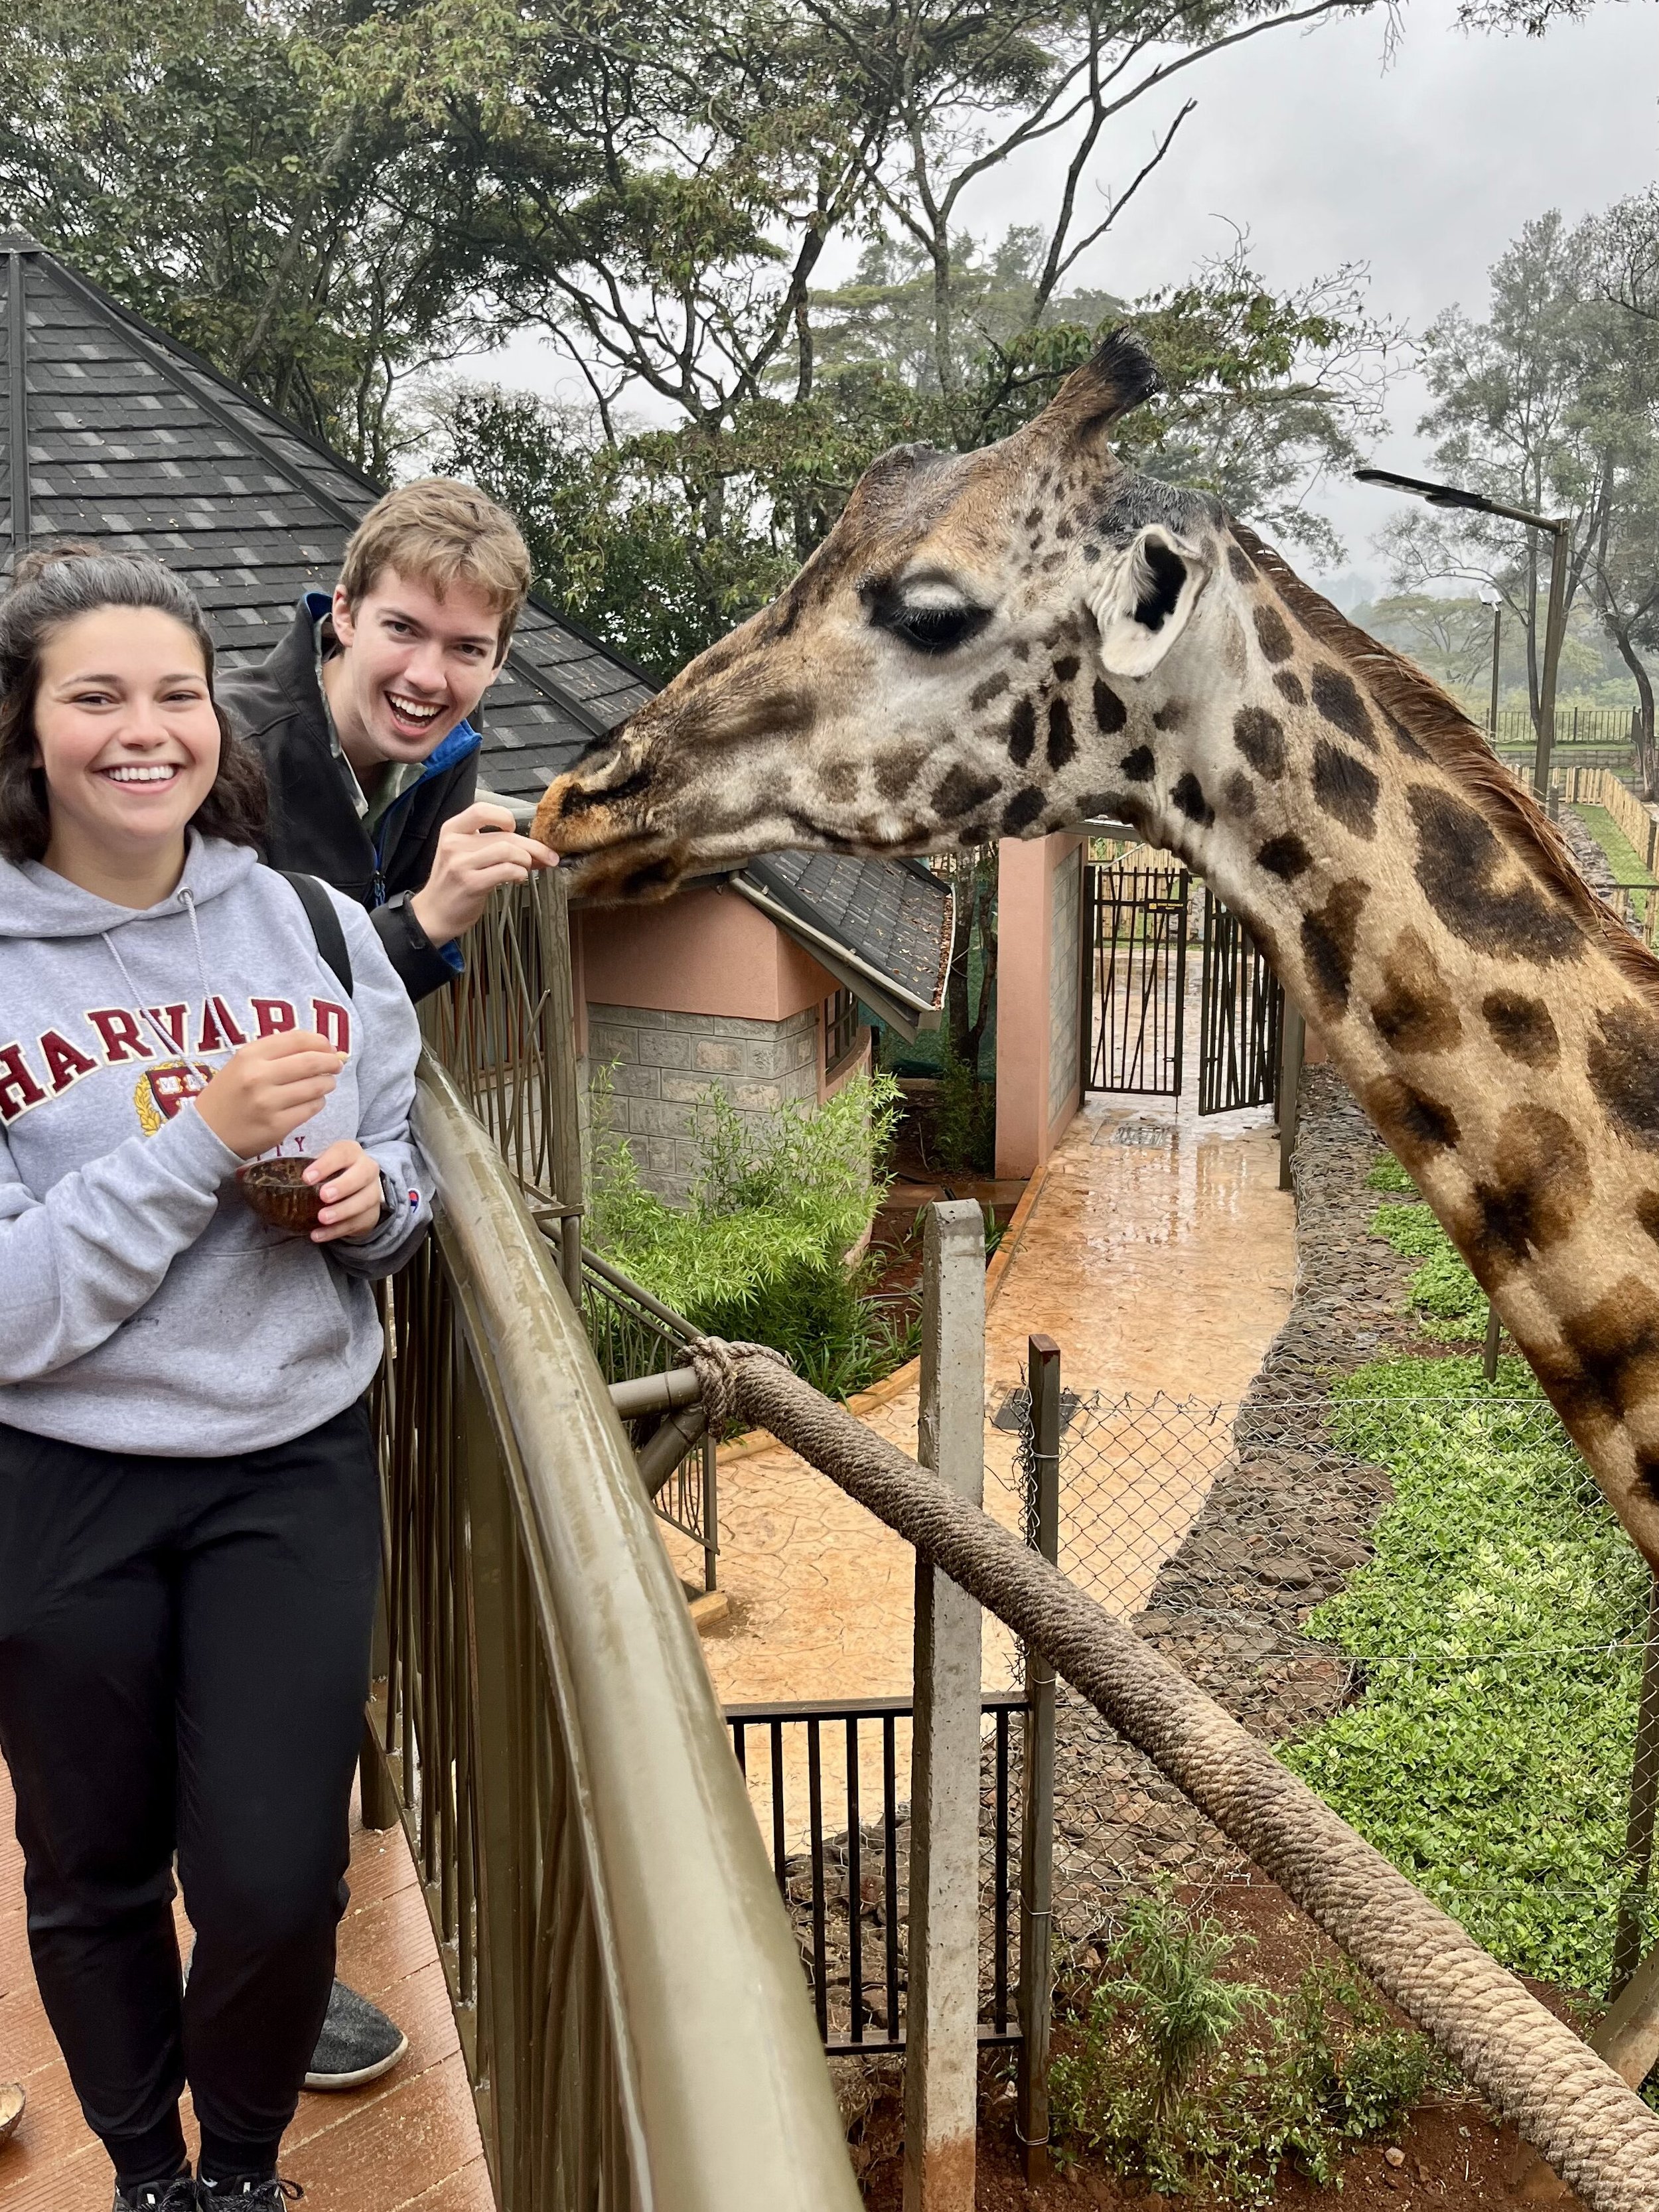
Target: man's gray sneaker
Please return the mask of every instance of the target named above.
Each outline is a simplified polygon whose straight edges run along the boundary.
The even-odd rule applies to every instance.
[[[376,2081],[394,2068],[408,2050],[408,2038],[386,2014],[368,2000],[336,1978],[331,1988],[327,2013],[305,2080],[305,2087],[313,2091],[348,2091]]]
[[[168,2181],[142,2185],[131,2195],[124,2194],[118,2185],[112,2212],[200,2212],[202,2202],[194,2179],[187,2173]]]

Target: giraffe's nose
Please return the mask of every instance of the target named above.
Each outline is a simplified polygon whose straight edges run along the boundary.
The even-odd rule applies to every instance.
[[[651,769],[619,750],[590,765],[581,764],[552,781],[538,805],[531,834],[562,854],[586,853],[639,834],[645,823],[645,802],[652,783]]]

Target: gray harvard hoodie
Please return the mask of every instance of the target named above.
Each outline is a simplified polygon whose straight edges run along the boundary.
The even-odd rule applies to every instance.
[[[108,1451],[193,1456],[246,1452],[289,1440],[331,1418],[362,1394],[376,1370],[383,1342],[369,1281],[398,1266],[429,1220],[429,1178],[408,1133],[419,1035],[412,1008],[364,911],[336,896],[354,974],[350,1000],[321,957],[297,894],[247,849],[192,836],[181,884],[160,906],[137,912],[104,902],[35,863],[0,864],[0,1422]],[[240,1043],[289,1027],[319,1029],[348,1055],[331,1097],[280,1151],[315,1156],[337,1137],[357,1137],[404,1198],[368,1240],[321,1246],[264,1225],[241,1201],[234,1178],[239,1162],[195,1112],[193,1096]]]

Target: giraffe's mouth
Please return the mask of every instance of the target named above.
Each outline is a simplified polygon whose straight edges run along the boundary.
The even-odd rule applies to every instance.
[[[651,900],[668,896],[685,872],[687,856],[677,840],[649,826],[638,803],[649,778],[641,771],[607,784],[588,782],[579,769],[555,780],[538,806],[531,835],[560,854],[569,871],[568,880],[574,893],[600,902]]]

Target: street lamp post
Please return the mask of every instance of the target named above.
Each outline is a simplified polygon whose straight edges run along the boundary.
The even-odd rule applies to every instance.
[[[1567,518],[1552,518],[1504,504],[1467,489],[1415,478],[1380,468],[1354,471],[1356,480],[1405,492],[1436,507],[1479,513],[1516,521],[1529,528],[1550,533],[1552,539],[1551,580],[1540,682],[1538,721],[1534,775],[1534,789],[1540,800],[1547,804],[1554,737],[1557,673],[1565,628],[1567,560],[1571,524]]]
[[[1492,666],[1488,723],[1490,741],[1496,750],[1500,690],[1502,598],[1495,590],[1489,586],[1480,592],[1482,603],[1491,607],[1492,617]]]

